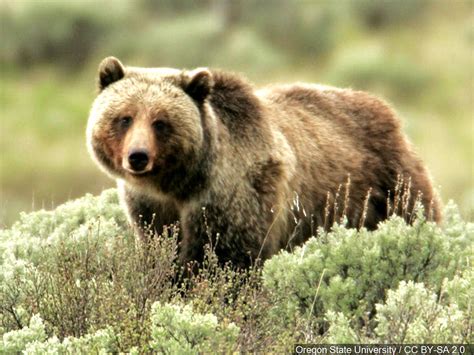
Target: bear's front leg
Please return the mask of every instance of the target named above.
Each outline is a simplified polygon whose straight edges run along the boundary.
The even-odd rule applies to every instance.
[[[179,220],[179,215],[173,202],[160,201],[143,192],[139,191],[135,188],[131,188],[124,184],[118,184],[120,198],[126,209],[128,219],[132,225],[137,231],[142,238],[149,234],[149,230],[159,235],[163,233],[165,226],[176,224]]]
[[[225,210],[219,206],[209,204],[181,217],[182,238],[179,249],[178,260],[184,266],[191,261],[196,261],[199,265],[204,259],[205,254],[204,247],[208,243],[217,256],[220,264],[231,262],[235,266],[241,268],[247,268],[254,264],[257,259],[266,259],[273,253],[275,247],[272,236],[268,234],[268,225],[262,221],[258,221],[251,218],[242,218],[233,214],[235,206],[228,206]]]

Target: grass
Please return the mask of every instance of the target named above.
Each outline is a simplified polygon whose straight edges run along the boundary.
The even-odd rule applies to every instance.
[[[1,201],[0,225],[9,224],[17,218],[20,211],[30,211],[41,207],[50,208],[90,191],[99,192],[105,187],[111,186],[113,182],[100,173],[89,157],[85,145],[85,131],[89,106],[95,96],[93,83],[88,85],[82,84],[76,79],[69,81],[61,79],[61,74],[54,71],[41,70],[17,81],[17,74],[8,75],[2,82],[0,101],[3,118],[0,131],[0,149],[2,153],[0,164],[0,183]]]
[[[453,199],[459,204],[462,214],[471,221],[474,217],[474,183],[472,137],[472,49],[473,37],[469,2],[459,1],[454,5],[441,2],[414,2],[389,12],[391,4],[378,10],[369,1],[356,9],[351,2],[311,4],[303,2],[289,13],[283,1],[269,11],[264,5],[242,9],[244,16],[228,31],[222,31],[222,20],[217,13],[196,5],[199,11],[188,10],[178,17],[171,5],[148,6],[153,9],[167,8],[157,13],[139,8],[132,12],[135,3],[124,1],[111,9],[117,16],[92,15],[89,8],[59,4],[49,10],[46,6],[39,12],[35,11],[36,2],[27,2],[9,17],[0,11],[0,15],[7,16],[4,31],[8,41],[8,51],[0,52],[1,65],[0,107],[2,118],[0,125],[0,226],[10,226],[21,211],[31,211],[39,207],[52,207],[88,192],[96,193],[114,184],[94,166],[86,151],[84,133],[89,109],[95,94],[95,77],[97,64],[103,57],[114,54],[132,65],[203,66],[208,65],[241,71],[259,85],[280,82],[308,81],[366,90],[383,97],[398,111],[410,139],[432,173],[434,184],[440,191],[443,200]],[[104,29],[90,44],[90,52],[83,66],[71,66],[71,52],[60,56],[62,47],[69,48],[73,25],[62,27],[61,23],[75,24],[83,18],[89,29],[84,32],[85,39],[97,28]],[[55,25],[45,27],[34,42],[30,37],[30,23],[54,21],[57,7],[64,8],[64,18]],[[58,56],[21,65],[21,48],[25,47],[31,58],[47,53],[34,48],[46,48],[57,45]],[[383,10],[388,22],[376,30],[366,22],[374,11]],[[286,29],[272,17],[283,15],[299,25],[294,28]],[[127,28],[127,36],[123,36],[123,20],[128,13],[134,13]],[[314,43],[326,42],[325,51],[314,51]],[[415,15],[407,10],[411,6],[421,11]],[[319,25],[327,27],[327,31],[317,31]],[[285,48],[286,39],[296,39]]]

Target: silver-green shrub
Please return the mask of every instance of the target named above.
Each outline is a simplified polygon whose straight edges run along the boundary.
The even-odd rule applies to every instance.
[[[135,237],[128,225],[115,190],[107,190],[97,197],[89,195],[77,200],[69,202],[52,211],[40,211],[22,215],[19,221],[10,229],[0,231],[0,334],[25,329],[34,313],[41,315],[46,333],[54,344],[54,336],[60,339],[84,337],[88,334],[94,334],[96,330],[110,327],[121,336],[120,349],[128,349],[133,345],[147,346],[149,334],[146,330],[149,324],[149,314],[152,302],[162,299],[167,300],[175,290],[171,280],[175,275],[174,261],[176,246],[176,240],[171,229],[169,237],[156,238],[145,247],[141,241]]]
[[[41,211],[25,214],[10,229],[0,230],[0,334],[2,338],[0,353],[86,353],[117,352],[142,353],[158,352],[173,353],[179,349],[180,353],[290,351],[292,344],[299,342],[362,343],[391,342],[464,342],[473,340],[473,307],[471,299],[474,292],[473,252],[474,225],[462,220],[453,203],[446,206],[444,223],[440,226],[425,221],[420,213],[412,226],[395,216],[380,225],[377,231],[355,230],[336,225],[331,233],[320,232],[317,237],[290,252],[282,252],[266,262],[262,269],[257,266],[245,271],[237,270],[230,264],[220,265],[211,245],[206,247],[206,257],[198,272],[181,283],[176,282],[177,231],[174,227],[144,243],[132,233],[120,206],[115,190],[106,190],[98,197],[89,196],[67,203],[52,211]]]
[[[450,298],[437,295],[432,289],[427,289],[423,283],[415,283],[411,281],[401,281],[397,289],[387,291],[387,298],[385,302],[376,304],[376,313],[374,321],[375,329],[353,327],[354,322],[341,312],[336,313],[330,310],[326,314],[329,328],[324,337],[324,341],[330,343],[448,343],[468,343],[472,341],[474,325],[472,319],[472,309],[464,310]],[[451,291],[464,298],[473,294],[466,291],[463,287],[469,283],[468,279],[457,276],[452,280],[448,282]]]
[[[113,332],[110,328],[100,330],[92,334],[88,334],[81,338],[67,337],[61,342],[56,336],[47,339],[44,325],[42,320],[39,315],[35,315],[31,318],[29,326],[25,327],[20,330],[12,331],[4,334],[2,346],[0,349],[0,353],[8,354],[21,352],[24,354],[35,354],[39,355],[44,354],[88,354],[92,353],[97,354],[108,354],[117,351],[117,339]]]
[[[379,225],[376,231],[348,229],[337,225],[330,234],[320,231],[318,238],[313,238],[301,247],[296,248],[293,252],[283,252],[266,262],[263,272],[263,280],[276,305],[273,309],[274,318],[288,324],[306,322],[309,328],[314,325],[318,332],[325,332],[329,326],[327,317],[335,321],[339,312],[349,319],[354,319],[373,328],[373,319],[376,312],[376,304],[384,301],[388,290],[397,288],[401,281],[423,282],[435,292],[439,294],[444,278],[452,279],[456,273],[469,268],[472,260],[472,247],[474,239],[474,225],[462,221],[451,203],[446,208],[446,218],[443,226],[425,221],[421,213],[412,225],[407,225],[401,218],[393,217]],[[336,313],[326,314],[329,310]]]
[[[468,340],[463,333],[466,326],[467,317],[455,303],[447,304],[438,300],[438,296],[430,290],[425,288],[423,283],[406,282],[402,281],[396,290],[388,290],[386,303],[376,305],[377,313],[376,318],[377,326],[374,331],[382,341],[390,343],[462,343]]]
[[[112,329],[107,328],[91,334],[87,334],[82,337],[77,338],[73,337],[67,337],[61,341],[55,336],[44,342],[37,341],[27,344],[27,345],[23,353],[29,355],[56,354],[63,355],[74,354],[99,354],[104,355],[106,354],[117,353],[117,338]]]
[[[99,270],[105,271],[113,267],[110,256],[120,240],[126,239],[133,243],[133,236],[126,226],[126,219],[119,204],[115,190],[106,190],[98,197],[88,195],[60,206],[54,211],[40,211],[21,215],[20,220],[13,225],[11,229],[0,231],[0,303],[3,307],[0,316],[0,330],[13,329],[27,325],[31,316],[26,310],[29,306],[42,310],[51,309],[55,296],[63,296],[64,303],[54,303],[65,311],[71,306],[81,306],[73,298],[80,299],[92,290]],[[69,285],[70,293],[58,295],[58,290]],[[73,316],[68,322],[77,325],[80,320]],[[44,320],[50,317],[46,314],[41,314]],[[62,320],[65,325],[68,321],[66,318]],[[57,275],[62,275],[62,279],[58,279]],[[60,309],[54,309],[57,314]],[[80,266],[89,268],[84,270]],[[68,295],[71,302],[67,302]]]
[[[152,337],[151,348],[159,353],[170,354],[192,354],[220,352],[231,352],[236,350],[236,342],[239,332],[239,328],[234,324],[230,322],[224,323],[219,322],[216,316],[212,314],[201,314],[193,311],[192,304],[181,306],[182,305],[165,304],[155,303],[152,308]]]
[[[33,315],[30,320],[29,325],[24,327],[20,330],[16,330],[3,334],[3,341],[1,345],[0,352],[1,354],[5,354],[16,353],[24,350],[27,345],[33,342],[42,342],[46,339],[46,335],[43,322],[39,315]]]

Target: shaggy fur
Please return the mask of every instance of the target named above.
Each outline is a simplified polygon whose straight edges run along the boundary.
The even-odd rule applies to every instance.
[[[303,242],[316,233],[318,227],[329,228],[345,216],[349,227],[375,229],[378,223],[393,213],[401,215],[410,223],[412,217],[411,212],[417,199],[424,205],[428,218],[440,221],[439,205],[426,170],[401,131],[400,123],[393,111],[382,101],[362,92],[303,84],[269,87],[257,91],[240,76],[224,72],[199,69],[190,72],[173,69],[152,69],[125,67],[113,57],[104,59],[99,69],[99,94],[92,107],[87,132],[89,151],[102,169],[117,179],[122,200],[132,223],[137,226],[150,225],[160,234],[164,225],[179,222],[181,229],[179,257],[182,263],[203,258],[203,246],[211,240],[221,262],[231,261],[237,266],[246,267],[255,260],[268,258],[280,250]],[[150,160],[144,173],[136,174],[129,171],[127,159],[130,151],[138,147],[149,152]]]

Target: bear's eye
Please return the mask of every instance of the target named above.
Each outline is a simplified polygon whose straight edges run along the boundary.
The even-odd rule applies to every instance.
[[[167,123],[161,120],[158,120],[153,123],[153,128],[157,134],[165,134],[169,132],[170,130],[170,125]]]
[[[118,123],[120,127],[120,128],[125,129],[131,126],[133,119],[132,121],[132,117],[128,116],[123,116],[125,117],[121,117],[118,119]]]

